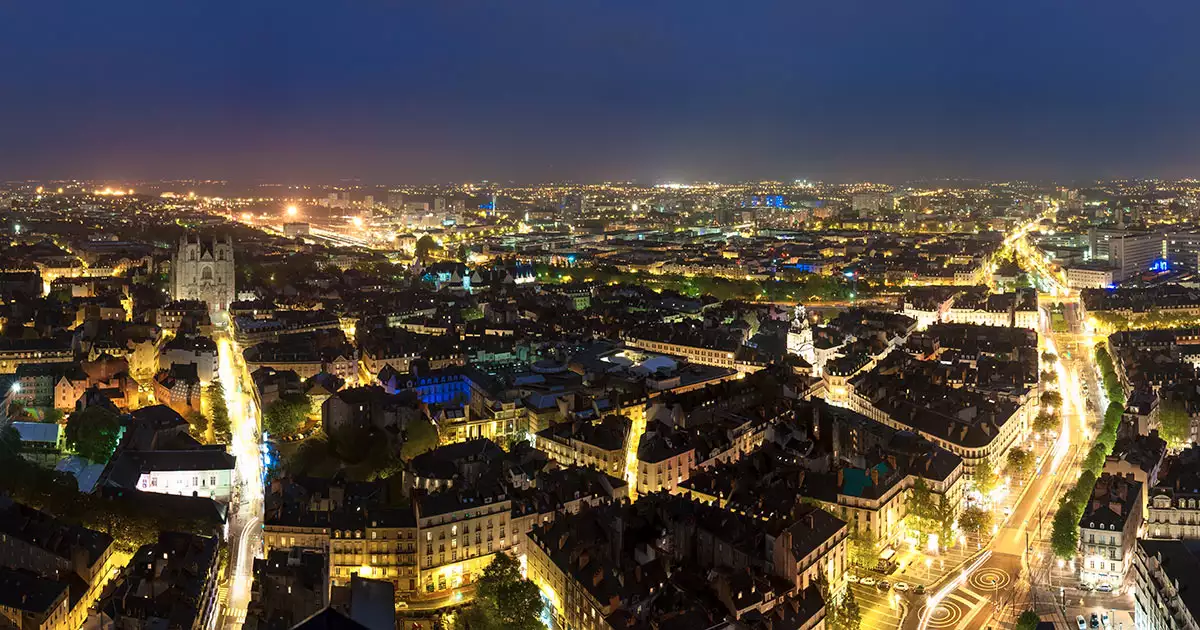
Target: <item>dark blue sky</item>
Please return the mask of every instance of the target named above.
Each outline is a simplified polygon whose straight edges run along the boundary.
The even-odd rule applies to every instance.
[[[927,176],[1025,177],[1200,176],[1200,4],[1192,0],[855,1],[439,0],[420,2],[355,0],[37,1],[4,2],[0,15],[0,179],[43,177],[301,179],[353,177],[388,182],[639,178],[648,181],[675,179],[809,178],[894,180]]]

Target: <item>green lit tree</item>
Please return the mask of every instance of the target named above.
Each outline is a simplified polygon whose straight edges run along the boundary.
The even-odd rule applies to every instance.
[[[865,530],[855,530],[850,537],[850,558],[852,563],[861,567],[873,567],[878,557],[878,539],[870,529]]]
[[[304,424],[311,409],[311,400],[307,394],[287,394],[266,406],[263,415],[263,428],[272,435],[283,436],[295,434],[299,428]]]
[[[68,418],[65,434],[68,447],[75,453],[94,463],[106,463],[118,444],[121,426],[119,416],[110,409],[96,405],[72,413]]]
[[[1191,434],[1191,419],[1183,402],[1172,397],[1166,397],[1161,404],[1159,411],[1160,428],[1163,439],[1173,448],[1177,448],[1188,442]]]
[[[1042,407],[1051,407],[1057,409],[1062,406],[1062,396],[1056,391],[1046,391],[1041,394],[1040,400]]]
[[[519,564],[516,559],[506,553],[497,553],[490,564],[486,567],[477,583],[476,600],[456,618],[455,627],[464,630],[544,630],[541,615],[544,605],[539,589],[532,581],[521,577]]]
[[[194,411],[185,418],[189,425],[189,434],[201,442],[206,441],[209,424],[209,419],[200,412]]]
[[[1032,425],[1033,430],[1037,433],[1049,433],[1061,430],[1061,417],[1057,411],[1053,413],[1043,410],[1035,418]]]
[[[414,457],[437,447],[439,440],[439,435],[436,428],[428,418],[422,417],[409,423],[405,429],[405,440],[401,448],[401,457],[405,460],[410,460]]]
[[[218,442],[227,443],[231,440],[231,424],[225,398],[226,394],[222,382],[218,379],[214,379],[211,384],[208,391],[209,399],[209,406],[212,428]]]
[[[975,467],[973,477],[976,488],[984,495],[990,494],[997,486],[998,479],[992,464],[986,459]]]
[[[1011,477],[1017,478],[1025,476],[1032,471],[1035,461],[1033,454],[1029,451],[1025,449],[1017,447],[1011,449],[1007,456],[1006,461],[1005,473]]]
[[[992,523],[992,516],[990,512],[978,506],[972,505],[963,509],[959,517],[959,525],[961,529],[969,533],[980,534],[990,530]]]

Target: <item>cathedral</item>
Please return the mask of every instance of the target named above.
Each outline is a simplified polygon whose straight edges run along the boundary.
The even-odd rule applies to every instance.
[[[211,310],[226,310],[235,298],[235,275],[233,241],[228,236],[223,240],[214,239],[208,242],[186,236],[180,239],[178,252],[173,257],[171,267],[171,292],[173,300],[198,300],[206,302]]]

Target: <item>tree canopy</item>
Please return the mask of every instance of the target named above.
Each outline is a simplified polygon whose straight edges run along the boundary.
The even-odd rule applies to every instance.
[[[1165,397],[1159,409],[1159,420],[1162,437],[1173,448],[1177,448],[1188,442],[1191,434],[1191,419],[1183,402],[1172,397]]]
[[[1041,620],[1037,613],[1032,610],[1027,610],[1022,612],[1017,621],[1016,630],[1036,630],[1037,627]]]
[[[532,581],[522,578],[518,561],[506,553],[497,553],[490,564],[486,567],[477,583],[476,599],[456,620],[456,628],[475,630],[545,630],[540,618],[544,605],[539,589]]]
[[[963,509],[959,517],[959,526],[966,532],[978,534],[986,532],[992,526],[992,516],[990,512],[976,505],[972,505]]]
[[[978,465],[975,468],[973,476],[976,487],[982,494],[986,495],[990,493],[997,487],[998,479],[994,469],[991,463],[985,459]]]
[[[1061,415],[1056,411],[1052,413],[1045,410],[1038,413],[1033,422],[1032,428],[1037,433],[1047,433],[1056,432],[1061,429]]]
[[[119,439],[121,427],[119,416],[110,409],[96,405],[71,414],[68,418],[66,429],[66,439],[68,447],[77,454],[94,463],[106,463],[115,449]]]
[[[401,457],[407,461],[414,457],[437,447],[439,440],[439,435],[437,429],[429,419],[423,417],[408,423],[405,431],[405,440],[401,448]]]
[[[311,408],[310,396],[304,394],[286,394],[278,400],[267,405],[264,411],[262,420],[264,429],[274,436],[293,435],[306,420]]]
[[[1017,447],[1010,450],[1006,459],[1006,466],[1005,470],[1006,474],[1012,477],[1022,477],[1031,472],[1035,463],[1035,459],[1032,453],[1025,449]]]
[[[424,234],[417,242],[415,246],[415,256],[420,263],[425,264],[429,259],[431,252],[440,248],[440,246],[434,238],[428,234]]]
[[[219,379],[214,379],[209,388],[209,406],[212,428],[218,442],[227,443],[231,440],[231,425],[225,398],[225,393],[223,385]]]

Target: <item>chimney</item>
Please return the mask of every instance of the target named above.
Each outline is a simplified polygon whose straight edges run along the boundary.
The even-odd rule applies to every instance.
[[[844,470],[840,468],[838,470],[838,475],[837,479],[838,489],[842,487],[844,483]]]
[[[879,475],[877,467],[871,467],[871,477],[873,486],[879,486],[879,481],[878,477]]]

